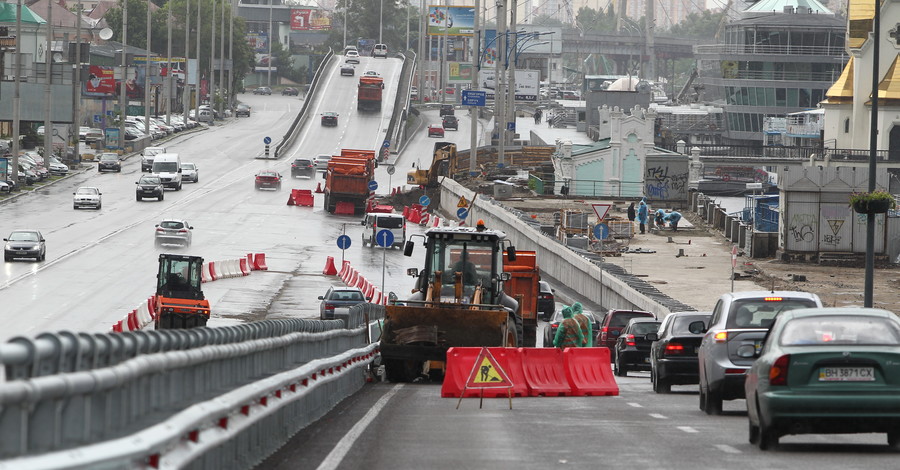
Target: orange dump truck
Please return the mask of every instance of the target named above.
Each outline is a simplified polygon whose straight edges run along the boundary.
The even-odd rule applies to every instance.
[[[504,283],[504,291],[518,301],[523,324],[524,347],[536,347],[536,340],[538,320],[538,301],[540,273],[536,260],[536,251],[517,251],[515,260],[510,261],[508,256],[504,256],[504,272],[508,272],[511,278]]]
[[[362,150],[344,149],[341,155],[333,157],[329,162],[326,173],[326,181],[324,191],[324,208],[331,213],[335,213],[340,203],[342,207],[352,207],[352,213],[360,213],[364,211],[371,192],[368,188],[369,182],[374,178],[375,160],[375,150]],[[338,212],[349,213],[349,209],[345,209]]]
[[[359,77],[358,92],[358,111],[381,111],[382,96],[384,87],[383,78],[379,76],[364,75]]]

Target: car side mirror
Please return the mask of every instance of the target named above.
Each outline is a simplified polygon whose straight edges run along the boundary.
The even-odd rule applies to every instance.
[[[515,261],[516,259],[516,250],[514,246],[509,246],[507,249],[507,257],[509,261]]]
[[[192,226],[188,226],[188,229],[192,230],[195,228]]]
[[[511,274],[508,272],[501,272],[498,277],[502,281],[509,281],[511,278]]]
[[[689,324],[689,331],[693,334],[697,334],[704,333],[707,331],[705,323],[701,320],[697,320]]]
[[[404,250],[404,256],[410,257],[413,253],[414,245],[412,241],[408,241],[405,243]]]
[[[407,271],[407,275],[409,275],[411,277],[418,277],[419,273],[417,268],[408,268]]]
[[[739,346],[736,352],[739,357],[744,358],[751,358],[758,357],[756,347],[752,344],[744,344]]]
[[[659,339],[659,337],[657,333],[647,333],[645,336],[645,340],[650,341],[658,341]]]
[[[318,300],[324,300],[324,296],[318,296]]]
[[[360,224],[364,226],[366,225],[366,221],[364,219]]]

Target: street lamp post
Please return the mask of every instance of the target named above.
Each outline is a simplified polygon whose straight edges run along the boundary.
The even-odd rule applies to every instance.
[[[197,0],[197,29],[195,51],[195,55],[197,63],[197,72],[195,91],[196,89],[194,107],[195,105],[195,120],[200,124],[200,116],[199,109],[201,98],[201,81],[202,75],[200,67],[200,61],[201,53],[200,42],[202,30],[201,15],[201,9],[202,1]]]
[[[187,124],[189,119],[190,97],[191,98],[188,72],[189,66],[190,34],[190,0],[186,0],[185,5],[185,49],[184,56],[185,60],[183,70],[184,76],[182,90],[182,105],[184,122]]]
[[[151,80],[150,68],[151,58],[151,10],[150,12],[151,0],[146,0],[146,40],[144,89],[144,114],[145,134],[150,135],[150,102]],[[155,104],[158,108],[158,103]]]
[[[507,0],[498,0],[496,4],[497,8],[497,14],[496,18],[497,26],[497,30],[498,52],[496,60],[495,83],[495,126],[497,130],[498,140],[497,151],[498,149],[498,159],[497,166],[501,168],[505,165],[505,124],[506,120],[505,116],[503,78],[502,62],[501,58],[505,56],[507,47],[506,34],[506,28],[507,24],[506,15],[506,4]]]
[[[74,150],[76,162],[80,163],[80,124],[81,114],[80,116],[81,106],[80,100],[81,64],[82,60],[81,53],[81,32],[82,10],[82,4],[80,0],[76,4],[77,11],[76,22],[76,47],[75,56],[76,62],[75,73],[73,77],[75,95],[73,98],[75,105],[73,109],[73,121],[75,124],[75,135],[73,148]],[[48,49],[48,53],[53,52]],[[50,129],[45,129],[46,133]]]
[[[211,39],[210,58],[208,84],[209,102],[210,109],[213,110],[213,123],[215,119],[215,95],[215,61],[216,39],[216,0],[212,0],[212,14],[210,15],[211,33]],[[271,57],[270,59],[270,66],[271,64]],[[269,39],[271,42],[271,37]]]
[[[127,76],[127,40],[128,24],[127,20],[128,4],[127,0],[123,2],[123,26],[121,58],[121,75],[119,103],[120,118],[119,127],[119,147],[124,154],[125,149],[125,120],[127,116],[127,90],[126,86]]]
[[[472,47],[472,67],[471,88],[474,92],[478,87],[478,77],[481,65],[480,42],[480,0],[475,0],[473,34],[471,39]],[[470,106],[470,147],[469,170],[470,175],[475,176],[477,169],[477,131],[479,108],[475,106]]]
[[[171,34],[172,22],[171,5],[167,5],[167,56],[166,65],[167,69],[165,93],[166,103],[166,124],[171,127],[172,90],[172,73],[173,75],[171,58],[172,54],[172,39]]]
[[[516,65],[514,60],[512,66],[507,69],[508,74],[507,87],[508,96],[507,101],[508,109],[507,116],[508,126],[511,122],[510,134],[503,144],[509,144],[515,137],[516,130],[515,129],[516,117],[515,96],[516,86],[515,77]],[[506,53],[514,52],[518,46],[517,14],[517,1],[512,1],[511,6],[508,41],[513,45]]]
[[[233,60],[234,42],[233,29],[234,25],[235,5],[234,0],[232,0],[231,7],[229,14],[229,57],[228,80],[228,89],[230,90],[228,94],[229,100],[229,109],[234,109],[234,100],[235,94],[234,89],[235,87],[233,73],[234,65]]]
[[[379,32],[378,41],[380,45],[382,42],[383,19],[383,1],[385,0],[380,0],[379,17]]]
[[[226,95],[231,93],[230,87],[225,82],[225,33],[225,18],[226,2],[223,1],[221,10],[220,37],[220,52],[219,56],[220,60],[219,73],[219,86],[220,92],[224,92]],[[224,116],[225,97],[218,103],[219,115]]]

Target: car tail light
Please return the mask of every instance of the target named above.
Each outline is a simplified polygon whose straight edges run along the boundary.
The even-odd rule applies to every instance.
[[[551,328],[558,328],[559,324],[559,322],[553,322],[550,324]]]
[[[256,181],[262,181],[262,178],[259,176],[257,176],[256,179]]]
[[[769,371],[769,379],[770,385],[781,386],[787,385],[788,373],[788,368],[790,355],[782,355],[774,361]]]
[[[324,306],[325,310],[333,310],[335,309],[335,305],[334,304],[326,303]]]
[[[189,231],[186,229],[181,229],[177,232],[180,233],[186,233]]]
[[[766,297],[765,296],[764,301],[769,302],[780,302],[784,299],[781,297]]]
[[[715,333],[713,337],[715,342],[719,343],[727,341],[728,336],[728,332],[726,331],[720,331]]]
[[[664,354],[667,355],[679,355],[684,353],[685,349],[683,345],[678,343],[670,343],[665,347]]]
[[[738,374],[744,374],[746,373],[746,369],[732,368],[726,368],[725,370],[725,374],[733,375]]]
[[[626,346],[636,346],[635,339],[635,335],[631,334],[629,334],[625,336],[625,340]]]
[[[606,341],[608,336],[608,327],[605,327],[605,326],[601,329],[601,333],[600,337],[601,341]]]
[[[156,232],[160,233],[164,233],[167,231],[163,228],[160,227],[156,229]]]

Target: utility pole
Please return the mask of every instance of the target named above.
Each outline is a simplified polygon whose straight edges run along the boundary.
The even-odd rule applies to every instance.
[[[48,2],[46,39],[45,60],[46,67],[44,111],[44,157],[49,163],[49,155],[52,155],[53,146],[52,137],[53,136],[51,119],[52,93],[52,50],[53,32],[52,13],[54,2]],[[73,79],[73,102],[76,91]]]
[[[173,72],[171,59],[172,55],[172,39],[171,35],[172,23],[171,5],[167,5],[167,57],[166,64],[167,70],[165,92],[166,100],[166,124],[170,126],[171,122],[172,94],[173,96],[172,79]]]
[[[151,1],[147,0],[146,5],[146,41],[144,89],[144,103],[145,133],[150,136],[150,123],[149,119],[150,113],[151,75],[150,69],[151,57],[151,13],[150,11]],[[155,104],[158,108],[158,103]]]
[[[216,39],[216,18],[215,14],[216,10],[216,0],[212,0],[212,14],[210,15],[211,33],[211,41],[210,58],[208,83],[209,99],[209,105],[215,115],[216,106],[215,97],[215,61]],[[270,67],[271,65],[271,55],[270,57]],[[215,116],[213,118],[213,123],[215,120]],[[269,39],[271,42],[271,37]]]
[[[655,16],[655,6],[656,2],[647,1],[646,16],[646,38],[645,42],[648,56],[648,64],[647,73],[644,74],[645,79],[654,84],[658,79],[656,72],[654,40]]]
[[[441,103],[445,103],[446,93],[446,89],[448,85],[447,79],[448,63],[448,44],[449,34],[448,34],[450,25],[449,18],[450,17],[449,12],[448,0],[443,0],[445,15],[443,25],[443,42],[441,50],[441,55],[440,68],[437,75],[440,77],[440,91]]]
[[[473,34],[471,41],[472,47],[472,73],[470,90],[474,90],[478,89],[478,78],[481,65],[480,30],[480,0],[475,0]],[[474,176],[477,172],[477,149],[478,139],[477,131],[478,125],[479,107],[475,106],[470,106],[470,147],[469,170],[470,176]]]
[[[268,71],[267,80],[267,86],[271,88],[271,75],[273,59],[272,58],[272,34],[273,12],[273,0],[269,0],[269,7],[268,41],[267,39],[268,47],[268,62],[267,73]]]
[[[229,94],[228,92],[229,102],[229,109],[234,109],[234,99],[235,95],[234,88],[233,70],[234,66],[233,61],[233,57],[234,39],[233,32],[235,9],[234,0],[232,0],[231,7],[229,14],[229,55],[228,82]]]
[[[226,2],[223,0],[221,11],[222,9],[220,28],[221,31],[220,36],[220,51],[219,58],[220,56],[219,77],[219,89],[223,91],[226,95],[226,96],[231,94],[230,88],[225,82],[225,21]],[[223,97],[218,106],[220,115],[224,117],[224,108],[227,98]],[[230,7],[230,2],[227,3]]]
[[[182,92],[183,117],[186,125],[189,118],[189,113],[191,98],[191,94],[189,82],[189,76],[188,72],[189,68],[190,34],[190,0],[186,0],[185,5],[185,49],[184,56],[185,60],[184,65],[184,78]]]
[[[418,82],[417,80],[418,87],[417,100],[420,104],[423,101],[425,93],[424,68],[425,44],[426,39],[428,38],[425,24],[428,16],[428,11],[426,10],[425,1],[421,0],[421,14],[419,20],[419,39],[417,60]]]
[[[73,99],[74,103],[73,112],[73,121],[75,124],[75,137],[73,146],[76,160],[79,165],[81,161],[80,154],[80,131],[81,109],[80,90],[81,92],[81,33],[82,11],[82,4],[80,0],[76,4],[77,11],[76,20],[76,45],[75,58],[76,62],[75,73],[73,79],[75,93]]]
[[[496,39],[498,52],[496,57],[495,88],[495,126],[498,131],[498,138],[497,142],[498,158],[497,167],[501,167],[505,166],[505,130],[506,124],[504,98],[505,90],[503,86],[505,79],[503,64],[505,61],[507,47],[506,34],[507,19],[506,10],[506,6],[507,0],[502,0],[497,2],[497,9],[498,11],[496,19],[497,25]]]
[[[13,158],[12,168],[15,173],[12,177],[17,183],[16,187],[20,189],[24,181],[18,180],[19,150],[20,112],[20,90],[22,37],[21,32],[21,18],[22,0],[18,0],[16,6],[16,43],[14,64],[15,70],[15,76],[13,106],[13,119],[12,160]]]
[[[509,31],[510,45],[507,54],[512,56],[508,70],[508,85],[507,89],[508,93],[508,108],[507,121],[511,122],[515,127],[516,117],[515,94],[516,89],[515,74],[518,49],[517,10],[517,1],[511,1],[510,21],[508,31]],[[516,130],[514,126],[510,131],[510,134],[503,144],[511,144],[515,137]]]
[[[125,148],[125,120],[127,116],[127,94],[126,83],[128,74],[127,71],[127,35],[128,29],[127,14],[128,10],[127,8],[128,2],[123,0],[123,24],[122,47],[122,55],[121,59],[122,75],[120,85],[119,107],[120,109],[119,135],[119,147],[124,154]]]
[[[201,14],[201,8],[202,2],[201,0],[197,0],[197,15],[196,17],[197,21],[196,48],[195,55],[197,63],[197,72],[195,91],[196,89],[194,107],[195,105],[195,118],[198,123],[200,123],[200,116],[199,109],[201,98],[201,82],[202,76],[200,64],[201,52],[200,46],[202,29]]]

